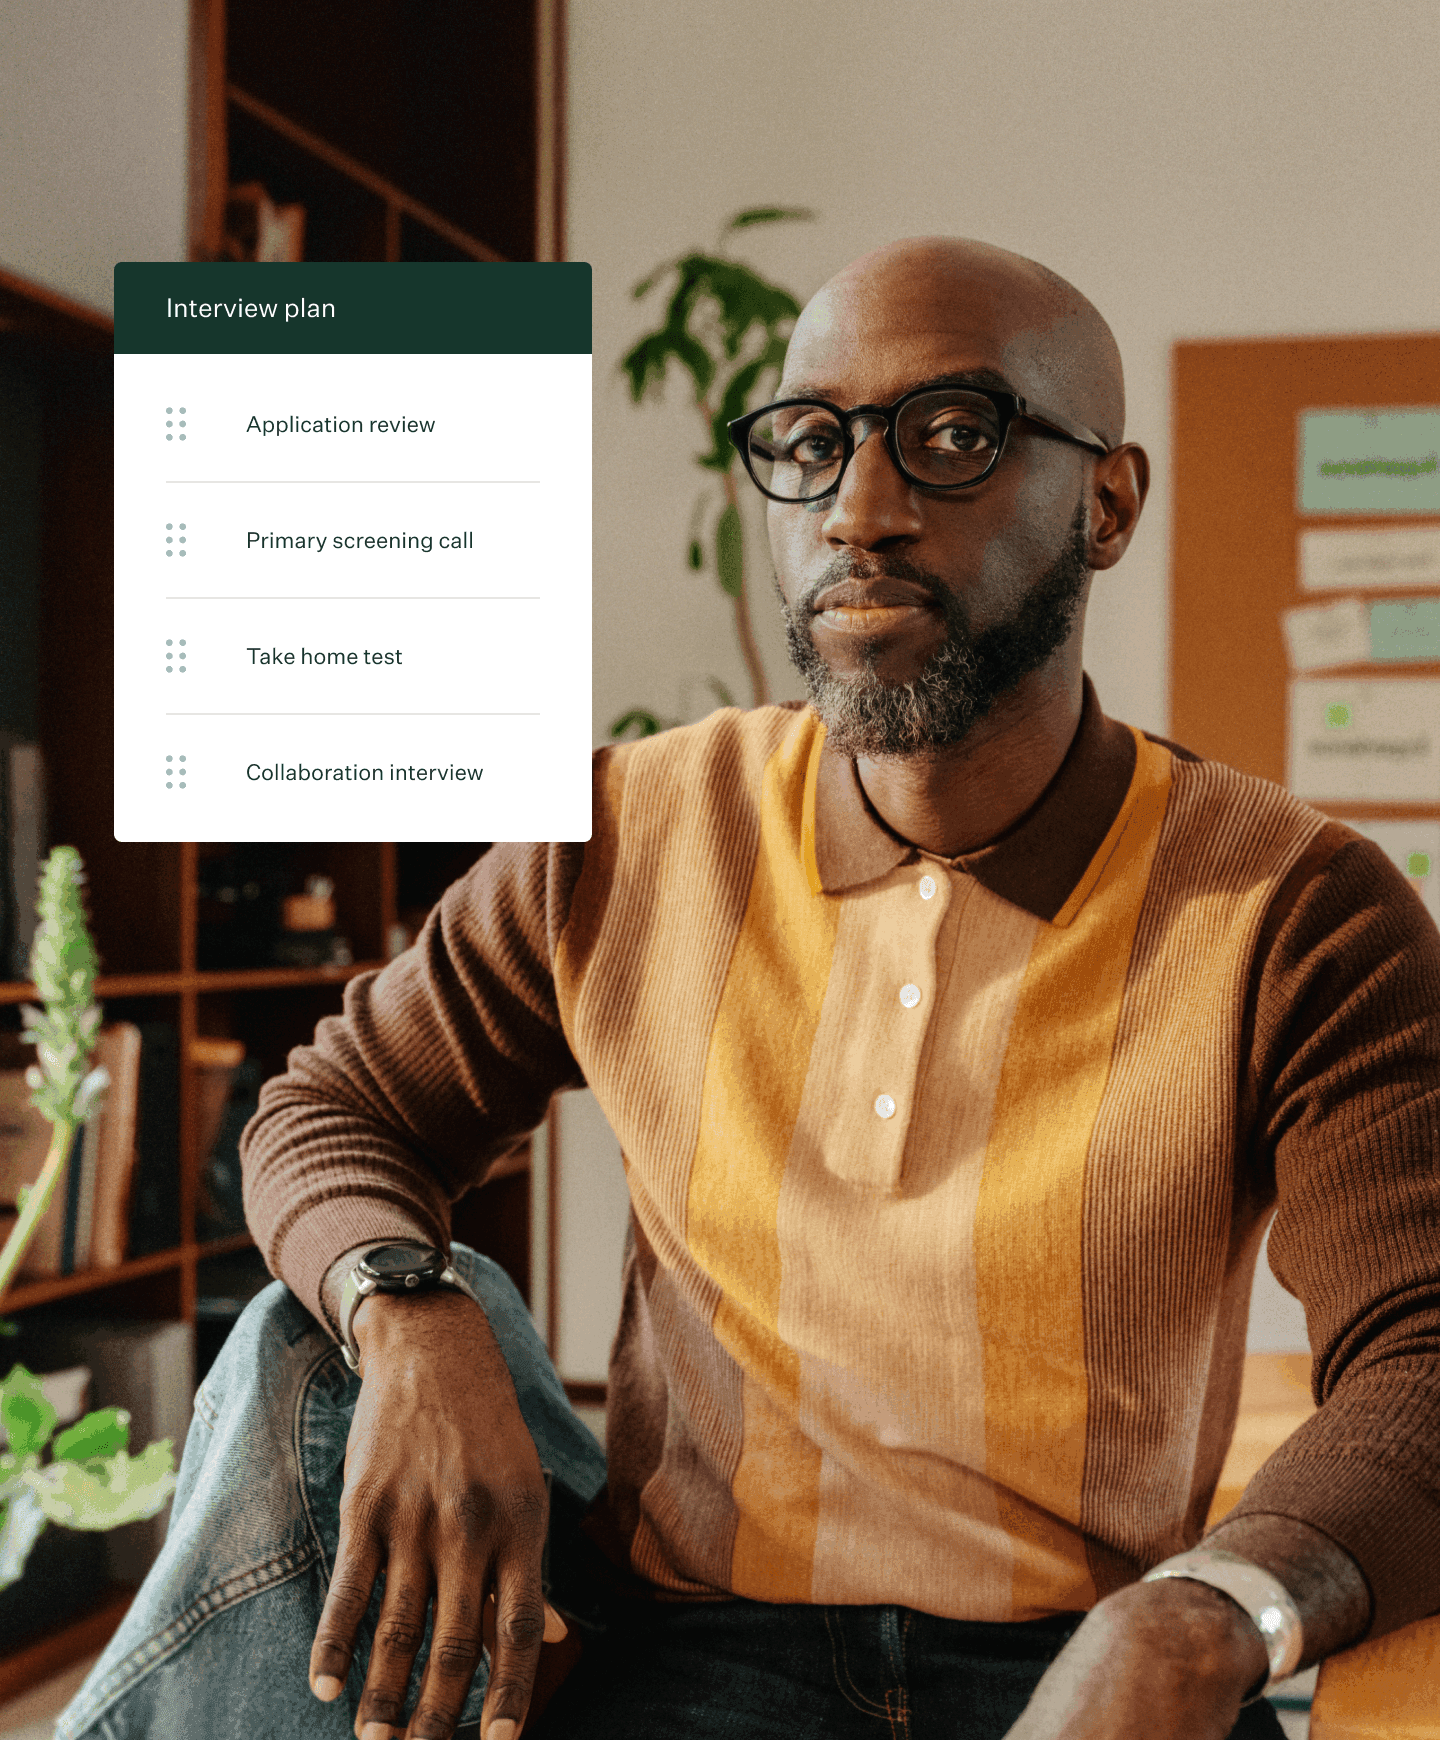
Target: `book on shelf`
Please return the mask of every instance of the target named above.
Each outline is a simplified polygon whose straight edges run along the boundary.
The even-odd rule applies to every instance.
[[[181,1240],[179,1205],[180,1058],[178,1029],[171,1022],[147,1022],[139,1024],[140,1050],[137,1156],[128,1204],[128,1256],[136,1257],[174,1248]]]
[[[101,1030],[91,1064],[107,1068],[111,1081],[102,1110],[74,1135],[63,1185],[40,1224],[19,1272],[24,1279],[53,1278],[93,1267],[112,1267],[125,1259],[130,1197],[135,1170],[137,1106],[140,1080],[141,1034],[132,1023],[115,1023]],[[19,1188],[35,1184],[49,1148],[53,1127],[32,1104],[24,1070],[34,1053],[13,1035],[6,1035],[0,1070],[0,1217],[0,1231],[8,1230],[8,1217],[17,1211]]]
[[[117,1023],[100,1033],[99,1060],[110,1070],[111,1086],[94,1134],[94,1166],[81,1176],[88,1179],[92,1200],[88,1220],[83,1208],[78,1220],[90,1230],[85,1264],[101,1268],[117,1266],[126,1258],[130,1202],[137,1166],[138,1117],[143,1050],[141,1029],[132,1023]]]
[[[258,1061],[246,1058],[244,1044],[238,1040],[201,1037],[190,1042],[188,1056],[197,1080],[199,1154],[202,1158],[197,1207],[197,1235],[203,1242],[246,1232],[239,1155],[240,1135],[258,1106],[261,1073]]]
[[[29,978],[29,956],[38,920],[36,910],[37,886],[45,852],[46,834],[43,767],[39,745],[23,741],[12,733],[0,732],[0,979],[23,980]]]

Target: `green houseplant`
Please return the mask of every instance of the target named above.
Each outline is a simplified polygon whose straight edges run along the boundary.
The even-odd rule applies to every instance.
[[[697,572],[712,562],[719,586],[732,602],[735,630],[755,706],[768,700],[768,687],[752,625],[736,474],[738,457],[728,438],[727,423],[745,412],[760,393],[770,394],[783,367],[789,334],[801,307],[794,295],[723,251],[731,235],[760,225],[811,218],[808,210],[771,206],[743,210],[725,222],[715,253],[692,252],[660,264],[633,288],[634,298],[643,299],[664,282],[670,286],[661,324],[638,341],[621,361],[635,404],[659,392],[673,364],[687,377],[707,445],[695,461],[706,477],[692,514],[686,562]],[[611,725],[612,736],[648,735],[674,723],[638,706],[619,716]],[[722,705],[733,703],[726,686],[713,676],[708,683]]]
[[[0,1454],[0,1591],[20,1578],[33,1545],[49,1523],[80,1530],[105,1530],[157,1514],[174,1489],[173,1454],[168,1440],[153,1444],[137,1457],[128,1453],[128,1414],[114,1407],[94,1411],[56,1436],[57,1413],[35,1375],[17,1363],[0,1384],[0,1420],[8,1436],[8,1449]],[[24,1038],[37,1046],[37,1061],[26,1073],[32,1101],[52,1125],[52,1139],[38,1179],[21,1196],[19,1216],[0,1254],[0,1303],[63,1177],[79,1126],[100,1111],[109,1079],[105,1071],[88,1067],[102,1018],[92,994],[99,964],[83,911],[84,871],[78,851],[60,846],[49,855],[40,880],[38,928],[29,965],[44,1007],[23,1009]]]

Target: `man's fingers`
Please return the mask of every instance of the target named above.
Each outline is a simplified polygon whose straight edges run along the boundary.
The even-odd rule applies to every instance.
[[[526,1717],[547,1623],[537,1564],[518,1565],[511,1561],[497,1569],[495,1601],[495,1626],[489,1682],[481,1722],[481,1740],[512,1740]]]
[[[450,1574],[440,1573],[429,1652],[415,1708],[407,1732],[416,1740],[438,1740],[451,1735],[462,1711],[481,1653],[481,1606],[478,1589],[452,1568]]]
[[[350,1667],[356,1632],[368,1605],[382,1559],[378,1543],[368,1536],[352,1536],[342,1530],[333,1574],[310,1654],[309,1681],[316,1696],[329,1702],[339,1695]]]
[[[547,1601],[544,1605],[544,1622],[543,1643],[550,1644],[562,1641],[568,1634],[568,1627],[558,1612]],[[495,1610],[493,1594],[486,1601],[483,1616],[483,1641],[485,1649],[493,1652],[495,1635]]]
[[[359,1705],[356,1730],[363,1740],[373,1740],[367,1729],[374,1728],[374,1740],[386,1732],[387,1725],[397,1731],[404,1731],[403,1707],[404,1697],[414,1660],[423,1639],[430,1592],[428,1566],[399,1559],[393,1554],[386,1566],[386,1582],[365,1685]]]

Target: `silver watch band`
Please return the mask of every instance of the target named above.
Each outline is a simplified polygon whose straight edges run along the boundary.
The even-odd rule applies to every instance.
[[[362,1273],[358,1263],[347,1274],[342,1291],[339,1322],[341,1348],[344,1359],[352,1371],[359,1372],[360,1350],[354,1334],[353,1319],[360,1303],[380,1288],[376,1278]],[[435,1280],[433,1286],[459,1291],[479,1304],[477,1295],[451,1263]]]
[[[1236,1554],[1217,1548],[1202,1547],[1168,1558],[1145,1575],[1144,1582],[1175,1578],[1204,1582],[1229,1596],[1247,1613],[1261,1635],[1270,1664],[1266,1682],[1246,1699],[1247,1703],[1258,1700],[1278,1682],[1293,1675],[1303,1656],[1304,1641],[1301,1617],[1291,1596],[1269,1572]]]

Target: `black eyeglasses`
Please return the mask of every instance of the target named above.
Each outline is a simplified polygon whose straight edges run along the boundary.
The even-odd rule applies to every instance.
[[[860,405],[847,410],[821,399],[799,398],[779,401],[729,422],[726,428],[754,483],[772,501],[792,503],[818,500],[835,492],[858,446],[853,424],[882,422],[888,452],[903,476],[926,489],[953,490],[975,486],[991,474],[1001,458],[1010,424],[1023,417],[1070,441],[1104,454],[1112,449],[1097,433],[1058,414],[1039,411],[1018,394],[978,387],[923,386],[903,394],[888,406]]]

